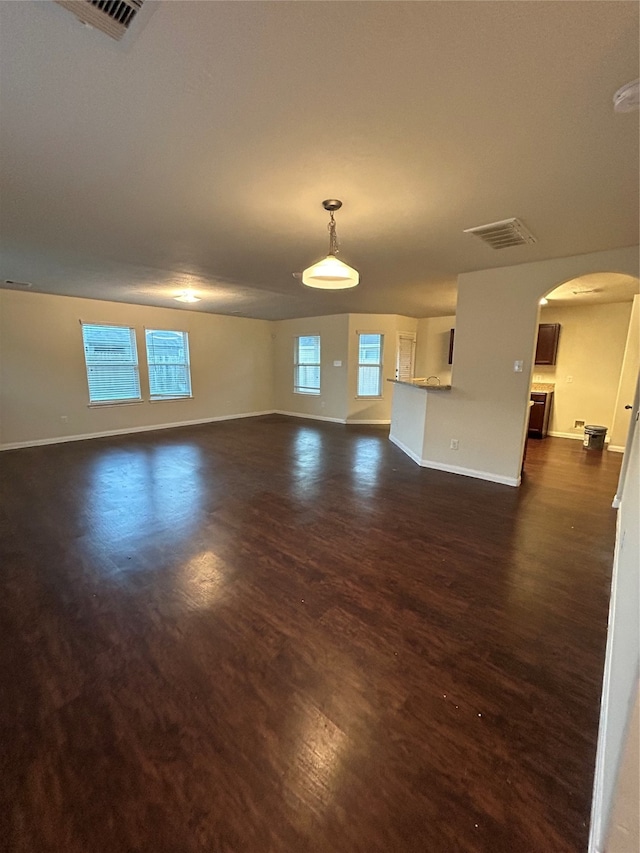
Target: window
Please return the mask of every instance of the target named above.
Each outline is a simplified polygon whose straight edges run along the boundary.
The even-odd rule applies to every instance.
[[[134,328],[123,326],[88,324],[82,323],[82,330],[89,393],[90,404],[129,402],[141,400],[136,342]]]
[[[191,384],[188,339],[188,333],[180,331],[158,330],[147,330],[145,332],[149,378],[150,397],[151,401],[191,397]]]
[[[357,397],[380,397],[382,390],[382,366],[383,334],[358,333],[359,344],[358,349],[358,376]]]
[[[415,334],[409,333],[398,333],[398,344],[396,362],[396,379],[403,381],[410,381],[414,376],[414,363],[416,342],[416,338]]]
[[[298,336],[295,341],[294,366],[294,393],[320,395],[320,375],[321,371],[320,358],[320,335]]]

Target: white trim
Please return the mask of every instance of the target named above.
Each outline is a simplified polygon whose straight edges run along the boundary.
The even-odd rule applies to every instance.
[[[625,447],[623,446],[617,446],[609,444],[607,447],[607,450],[613,452],[620,453],[624,453],[625,451]]]
[[[275,410],[271,413],[275,414],[299,418],[316,420],[329,422],[343,424],[348,422],[344,419],[336,418],[318,415],[280,410]]]
[[[598,842],[602,835],[605,818],[603,811],[605,752],[603,741],[603,733],[607,728],[609,713],[610,688],[611,680],[610,641],[613,627],[612,622],[618,581],[617,568],[620,540],[620,513],[616,519],[616,531],[611,590],[607,623],[607,641],[601,698],[596,756],[588,844],[588,853],[606,853]]]
[[[58,437],[19,442],[0,444],[0,451],[19,449],[29,447],[63,443],[99,438],[182,427],[202,424],[274,414],[274,410],[251,412],[178,422],[151,425],[103,431],[92,433]]]
[[[419,465],[423,464],[421,458],[415,453],[406,445],[390,433],[389,440],[408,456],[416,463]]]
[[[347,419],[346,421],[347,425],[353,424],[364,425],[390,425],[391,422],[390,419]]]
[[[521,477],[514,478],[494,474],[490,472],[486,472],[447,464],[424,459],[421,458],[391,434],[388,438],[415,462],[422,467],[433,469],[492,482],[513,487],[518,487],[521,483]]]
[[[577,440],[582,441],[584,440],[584,433],[570,433],[555,431],[549,431],[548,435],[552,437],[557,437]],[[605,438],[605,442],[608,446],[610,438],[607,435]],[[624,452],[624,448],[620,448],[620,452]]]
[[[584,433],[571,433],[556,431],[548,431],[548,435],[552,437],[557,437],[577,440],[584,441]]]

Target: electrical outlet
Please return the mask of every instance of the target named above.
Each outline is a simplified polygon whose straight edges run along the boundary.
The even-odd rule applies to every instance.
[[[458,450],[459,448],[459,440],[457,439],[451,439],[450,445],[450,449],[454,450]]]

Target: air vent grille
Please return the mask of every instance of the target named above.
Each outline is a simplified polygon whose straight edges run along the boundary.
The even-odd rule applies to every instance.
[[[143,4],[144,0],[55,0],[59,5],[73,13],[78,20],[106,34],[116,40],[120,40],[129,27]]]
[[[464,233],[473,234],[495,249],[499,249],[516,246],[536,243],[536,239],[517,217],[464,230]]]

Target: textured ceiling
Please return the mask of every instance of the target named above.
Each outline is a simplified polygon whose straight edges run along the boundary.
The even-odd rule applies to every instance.
[[[0,2],[0,224],[3,249],[0,278],[31,281],[34,290],[175,307],[172,296],[192,285],[204,299],[191,309],[273,318],[357,311],[432,316],[454,313],[457,273],[637,244],[638,238],[638,113],[614,114],[611,96],[621,85],[638,76],[638,4],[634,2],[472,2],[148,2],[120,44],[81,24],[54,2]],[[291,275],[326,254],[326,216],[320,202],[329,196],[344,200],[337,219],[343,259],[360,270],[361,286],[341,293],[311,292]],[[537,238],[537,244],[495,251],[462,229],[510,217],[519,216]]]

